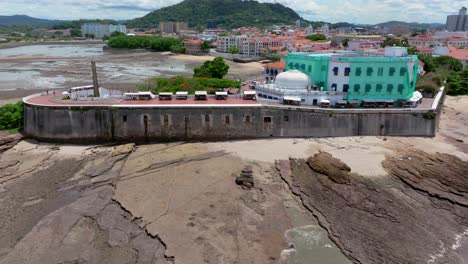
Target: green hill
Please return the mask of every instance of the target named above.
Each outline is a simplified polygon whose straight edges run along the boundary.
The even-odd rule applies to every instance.
[[[7,26],[13,26],[11,25],[19,26],[23,26],[42,27],[48,27],[54,24],[59,23],[59,21],[54,20],[40,19],[32,17],[25,15],[14,15],[12,16],[0,16],[0,25]]]
[[[294,24],[297,19],[303,20],[295,11],[280,4],[264,3],[260,3],[256,1],[228,0],[186,0],[178,4],[160,9],[152,12],[143,17],[127,21],[127,27],[132,28],[143,28],[158,27],[160,22],[188,22],[190,27],[206,27],[209,22],[215,23],[218,27],[231,28],[235,28],[245,26],[255,26],[259,27],[268,26],[275,24]]]

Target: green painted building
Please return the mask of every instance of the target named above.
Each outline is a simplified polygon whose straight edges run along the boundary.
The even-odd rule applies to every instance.
[[[349,101],[355,100],[359,101],[366,100],[382,100],[405,101],[411,98],[415,89],[418,73],[418,60],[417,56],[407,54],[406,48],[398,47],[387,47],[384,53],[371,53],[348,52],[344,51],[340,52],[291,53],[286,55],[286,70],[291,70],[296,69],[308,75],[313,86],[320,90],[346,93],[345,99]]]

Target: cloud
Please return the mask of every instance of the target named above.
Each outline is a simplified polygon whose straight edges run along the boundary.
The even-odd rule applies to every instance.
[[[364,23],[370,24],[394,20],[398,20],[410,22],[434,22],[445,23],[447,15],[456,13],[460,7],[466,4],[466,0],[340,0],[276,0],[276,2],[283,4],[292,8],[305,18],[309,20],[318,21]],[[14,0],[0,0],[0,9],[3,15],[24,14],[40,18],[61,19],[97,18],[128,19],[142,16],[151,11],[181,2],[181,0],[102,0],[98,1],[92,0]],[[260,0],[260,2],[274,2],[274,0]]]

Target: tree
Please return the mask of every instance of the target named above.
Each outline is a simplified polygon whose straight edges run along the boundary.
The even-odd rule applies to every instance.
[[[127,35],[126,34],[122,32],[118,31],[115,31],[111,33],[110,37],[123,36]]]
[[[70,32],[71,36],[74,37],[81,37],[82,35],[82,31],[79,29],[71,29]]]
[[[447,93],[450,95],[467,95],[468,93],[468,68],[464,68],[461,72],[458,72],[453,74],[448,77],[447,82]]]
[[[227,51],[228,53],[233,54],[239,54],[240,51],[238,47],[237,46],[234,46],[230,47]]]
[[[327,40],[327,37],[325,35],[321,34],[312,34],[314,35],[310,35],[306,37],[308,39],[312,41],[316,41]]]
[[[208,51],[210,49],[211,45],[212,44],[208,41],[203,41],[203,43],[201,45],[201,49],[204,51]]]
[[[402,46],[402,43],[398,39],[390,37],[385,37],[387,38],[383,41],[382,46],[382,47],[393,46]]]
[[[342,42],[342,44],[344,48],[348,48],[349,44],[349,39],[344,39]]]
[[[194,68],[194,77],[201,77],[216,78],[221,79],[227,74],[229,69],[229,65],[226,64],[223,58],[219,57],[218,57],[211,61],[206,61],[199,67]]]
[[[95,34],[91,34],[87,33],[86,32],[85,37],[88,38],[94,39],[95,38]]]
[[[21,100],[20,102],[19,102],[15,104],[8,104],[0,107],[0,130],[13,130],[17,129],[21,130],[23,126],[23,104]]]

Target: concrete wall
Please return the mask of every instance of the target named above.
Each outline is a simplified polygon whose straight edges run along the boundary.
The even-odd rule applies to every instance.
[[[353,136],[435,136],[437,118],[431,118],[434,111],[427,110],[401,109],[378,110],[374,109],[314,109],[298,107],[268,106],[230,107],[192,107],[188,108],[174,107],[134,107],[130,108],[100,107],[49,107],[32,105],[25,103],[25,134],[30,137],[46,141],[85,143],[109,141],[151,141],[192,140],[214,140],[277,137],[328,137]]]

